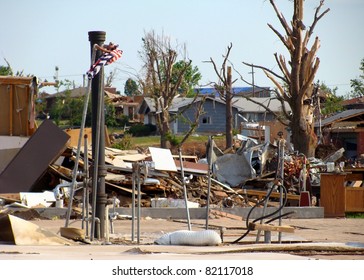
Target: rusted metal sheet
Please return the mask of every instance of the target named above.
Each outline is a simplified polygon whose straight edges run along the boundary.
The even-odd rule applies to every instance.
[[[33,186],[41,176],[47,170],[48,166],[58,158],[65,149],[70,136],[57,127],[51,120],[45,120],[40,126],[6,167],[0,175],[0,193],[10,193],[31,191]]]

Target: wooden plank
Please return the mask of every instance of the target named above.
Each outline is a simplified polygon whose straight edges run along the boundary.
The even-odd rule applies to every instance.
[[[0,86],[1,84],[8,85],[26,85],[30,86],[34,78],[35,77],[24,77],[16,76],[18,77],[10,76],[0,76]]]
[[[30,132],[29,117],[30,113],[31,115],[30,109],[31,111],[31,107],[28,107],[27,109],[27,113],[24,117],[24,121],[25,129],[26,136],[30,136]],[[25,92],[26,90],[25,99],[26,100],[25,104],[30,104],[31,99],[30,98],[31,93],[30,88],[31,87],[26,87]]]
[[[263,224],[249,223],[249,229],[254,230],[272,231],[283,232],[290,233],[294,233],[294,228],[290,226],[278,226],[266,224]]]
[[[118,189],[128,193],[132,194],[132,189],[127,188],[119,186],[120,185],[116,185],[109,182],[105,182],[105,184]],[[138,191],[136,189],[135,191],[135,195],[138,195]],[[141,195],[145,195],[145,193],[143,192],[141,192]]]
[[[9,103],[10,105],[10,99],[9,90],[7,85],[1,85],[0,83],[0,101],[1,99],[0,106],[0,135],[9,135],[9,129],[10,131],[9,122],[10,122],[9,118],[10,112],[10,108]]]
[[[66,129],[65,132],[70,136],[70,140],[68,144],[69,146],[77,148],[78,144],[80,129]],[[81,137],[84,137],[84,135],[87,135],[88,139],[88,143],[91,147],[92,143],[92,129],[87,127],[85,127],[83,131],[83,136]],[[84,139],[82,139],[82,144],[84,143]]]
[[[362,187],[345,187],[346,198],[346,202],[345,204],[346,206],[345,211],[348,212],[364,212],[364,188]]]
[[[246,190],[246,194],[250,196],[258,196],[259,198],[260,199],[267,196],[267,192],[266,191],[250,190]],[[298,195],[291,194],[287,194],[287,199],[294,200],[300,201],[300,196]],[[274,192],[272,192],[270,196],[270,197],[274,198],[278,198],[280,197],[280,193]]]
[[[197,156],[191,155],[182,155],[182,160],[187,160],[192,161],[196,163],[197,163],[198,159]],[[174,159],[180,160],[179,159],[179,155],[172,155]]]
[[[20,193],[4,193],[0,194],[0,199],[3,199],[10,202],[21,202],[20,195]]]
[[[346,205],[345,207],[346,199],[345,182],[346,178],[346,174],[336,174],[322,173],[320,183],[320,206],[324,208],[324,217],[344,217],[345,213]]]
[[[9,95],[10,100],[9,109],[9,135],[12,136],[13,134],[13,109],[14,105],[13,90],[13,86],[10,86]]]

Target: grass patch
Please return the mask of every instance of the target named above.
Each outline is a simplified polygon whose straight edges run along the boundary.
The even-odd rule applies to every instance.
[[[364,213],[360,212],[355,212],[351,213],[346,213],[345,216],[347,218],[351,218],[364,219]]]
[[[160,143],[160,136],[149,136],[145,137],[134,137],[132,138],[132,142],[134,146],[158,146]],[[202,135],[198,136],[190,136],[185,143],[201,142],[206,143],[208,140],[208,136]],[[182,140],[184,136],[182,135],[177,135],[176,138],[180,141]],[[213,139],[225,139],[224,136],[218,136]]]

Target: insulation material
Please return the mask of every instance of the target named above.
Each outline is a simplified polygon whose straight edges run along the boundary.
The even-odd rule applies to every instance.
[[[50,207],[53,203],[57,202],[54,194],[53,191],[45,191],[41,193],[33,192],[20,192],[20,198],[21,200],[26,206],[31,207],[43,206],[44,207]]]
[[[154,208],[166,207],[177,208],[185,208],[186,206],[185,200],[183,199],[163,198],[152,198],[151,201],[151,206]],[[195,202],[192,202],[188,201],[187,204],[188,208],[198,208],[199,206],[199,204]]]

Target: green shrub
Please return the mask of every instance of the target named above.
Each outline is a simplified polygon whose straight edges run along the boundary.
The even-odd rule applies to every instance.
[[[128,133],[125,133],[123,137],[112,145],[112,147],[117,149],[124,150],[129,150],[133,148],[132,141],[132,135]]]
[[[132,134],[132,136],[137,137],[145,136],[149,136],[155,133],[156,131],[156,126],[152,125],[150,125],[136,124],[129,128],[128,133]]]

